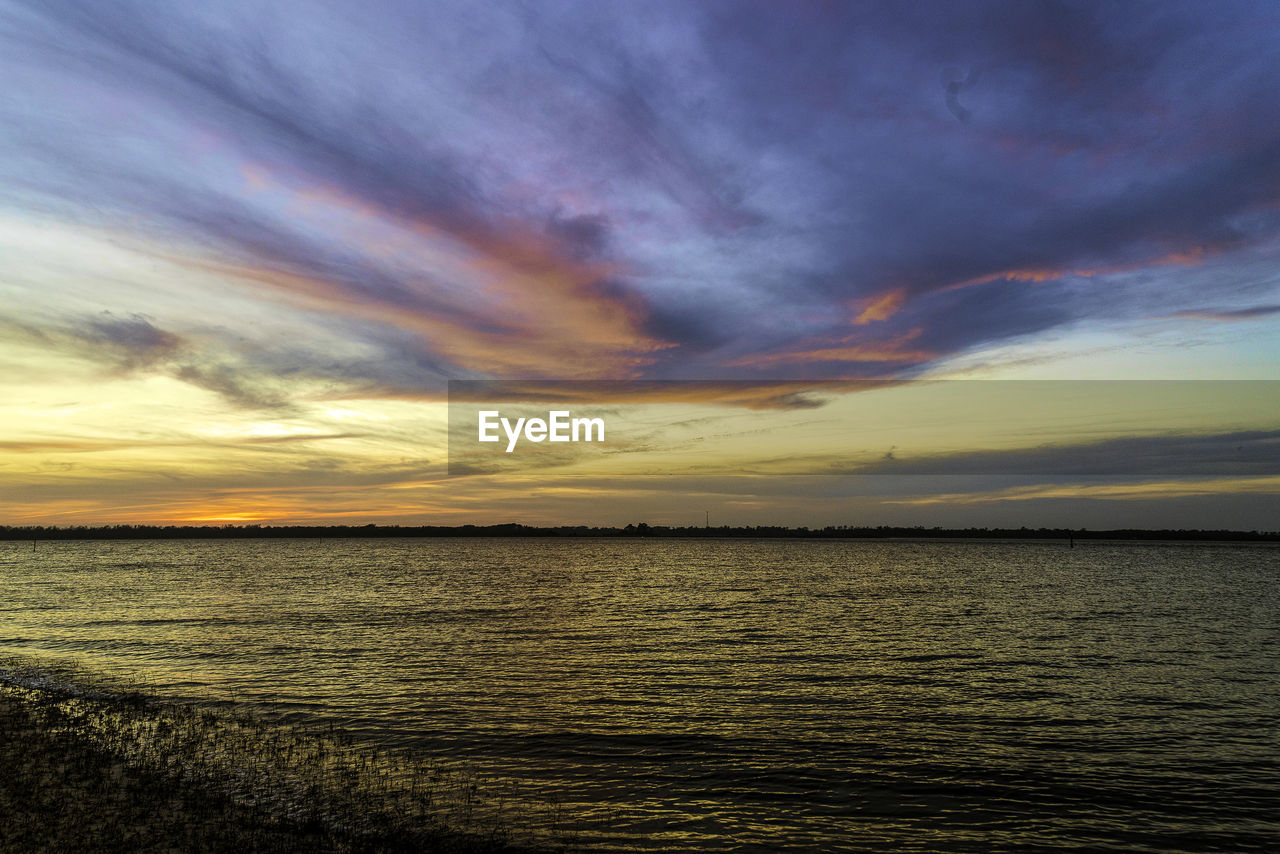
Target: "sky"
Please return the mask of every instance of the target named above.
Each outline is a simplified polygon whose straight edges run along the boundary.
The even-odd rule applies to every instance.
[[[1265,382],[1200,424],[1154,409],[1105,425],[1004,393],[990,424],[1039,412],[1042,424],[957,449],[954,409],[856,434],[848,416],[872,400],[856,380],[1016,382],[1280,380],[1280,12],[1276,3],[584,2],[12,2],[0,0],[0,503],[0,523],[223,522],[685,524],[873,524],[1276,528],[1280,499],[1275,399]],[[449,472],[448,381],[594,382],[599,407],[649,427],[612,454],[516,469]],[[714,420],[703,447],[730,433],[766,435],[772,468],[753,450],[714,448],[715,466],[689,465],[678,431]],[[1109,468],[1058,463],[1139,448],[1147,455],[1178,447],[1178,464]],[[932,465],[943,453],[1020,453],[1013,467]],[[1250,466],[1185,466],[1187,458],[1247,443]]]

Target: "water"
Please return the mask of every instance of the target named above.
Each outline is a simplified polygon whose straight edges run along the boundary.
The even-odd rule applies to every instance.
[[[235,695],[304,721],[335,721],[370,742],[420,750],[513,784],[535,830],[542,803],[557,803],[576,825],[585,849],[656,851],[980,851],[1013,849],[1280,850],[1280,550],[1265,546],[944,542],[406,539],[317,541],[271,540],[0,543],[0,651],[69,659],[143,675],[172,695]]]

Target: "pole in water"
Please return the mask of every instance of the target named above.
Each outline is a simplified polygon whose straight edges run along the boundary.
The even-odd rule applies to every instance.
[[[705,510],[707,511],[704,511],[706,515],[705,528],[709,530],[709,510]]]

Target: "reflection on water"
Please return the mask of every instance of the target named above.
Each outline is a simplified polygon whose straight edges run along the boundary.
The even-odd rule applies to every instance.
[[[1264,546],[887,542],[416,539],[408,540],[130,542],[0,543],[0,651],[67,658],[147,675],[167,693],[232,694],[306,720],[336,721],[369,741],[426,751],[515,784],[528,802],[555,803],[576,820],[586,846],[609,850],[988,850],[1016,846],[1139,850],[1274,849],[1280,840],[1280,550]]]

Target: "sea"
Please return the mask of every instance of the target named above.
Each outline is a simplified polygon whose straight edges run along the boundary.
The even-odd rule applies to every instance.
[[[131,675],[165,696],[237,702],[293,723],[340,727],[363,745],[413,752],[472,773],[508,800],[504,808],[536,838],[546,822],[572,823],[575,848],[588,851],[1280,851],[1280,548],[1263,544],[835,540],[408,538],[0,542],[0,653],[75,662]]]

